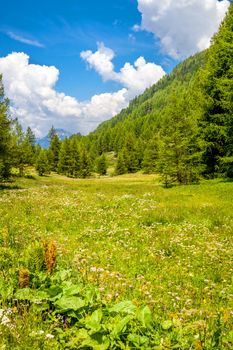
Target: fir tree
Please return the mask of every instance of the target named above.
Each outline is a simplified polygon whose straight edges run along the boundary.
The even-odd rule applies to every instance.
[[[89,177],[91,174],[91,163],[89,155],[86,149],[84,148],[82,148],[80,152],[80,166],[79,177],[84,178]]]
[[[159,143],[157,135],[154,138],[149,141],[145,151],[142,165],[145,172],[149,174],[154,173],[157,171],[157,163],[159,155]]]
[[[206,165],[206,175],[213,176],[227,169],[227,175],[233,176],[233,164],[232,160],[233,152],[233,3],[231,3],[227,14],[221,26],[219,32],[213,37],[212,44],[208,52],[208,60],[202,76],[203,82],[203,91],[206,102],[204,106],[204,112],[201,124],[203,131],[203,137],[207,144],[207,147],[203,158]]]
[[[59,159],[57,169],[58,167],[58,173],[67,175],[69,171],[70,163],[70,144],[68,139],[65,139],[62,143],[59,155]]]
[[[71,138],[70,140],[70,144],[69,151],[70,152],[69,157],[70,158],[69,161],[68,174],[66,175],[73,177],[78,177],[80,172],[80,153],[79,149],[78,144],[75,138]]]
[[[60,141],[58,136],[55,131],[55,129],[51,129],[49,133],[50,140],[50,144],[48,150],[48,158],[50,166],[50,169],[53,171],[57,171],[59,159],[60,145]]]
[[[158,165],[158,170],[161,174],[166,187],[175,182],[182,184],[187,184],[198,180],[201,169],[201,160],[200,162],[201,155],[200,146],[198,140],[198,133],[197,120],[193,116],[190,110],[188,96],[188,92],[186,92],[179,96],[179,97],[174,93],[165,111],[166,115],[161,133],[162,134],[160,145]]]
[[[116,175],[121,175],[127,173],[127,168],[125,162],[124,153],[122,150],[118,155],[116,167],[115,171]]]
[[[36,165],[36,169],[38,172],[39,176],[42,176],[49,172],[49,164],[47,156],[47,151],[43,149],[42,148],[37,159]]]
[[[107,160],[105,154],[103,153],[97,160],[97,166],[96,164],[97,172],[101,175],[106,175],[107,171]]]
[[[11,138],[10,135],[10,121],[8,115],[8,101],[5,99],[3,86],[2,81],[2,77],[0,74],[0,179],[3,178],[8,178],[10,175],[10,171],[12,160],[11,162],[10,147]]]

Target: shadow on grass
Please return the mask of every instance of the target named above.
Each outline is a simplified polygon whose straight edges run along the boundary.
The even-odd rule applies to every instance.
[[[233,178],[223,178],[223,180],[222,178],[220,182],[227,183],[232,183],[233,182]]]
[[[36,177],[35,176],[30,174],[26,174],[25,176],[24,174],[24,178],[34,180],[36,180]]]
[[[17,185],[6,183],[0,183],[0,191],[3,190],[14,190],[21,189],[23,188]]]

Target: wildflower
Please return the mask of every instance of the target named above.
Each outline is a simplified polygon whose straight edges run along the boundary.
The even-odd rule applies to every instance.
[[[3,325],[7,325],[11,322],[9,318],[8,317],[4,315],[1,320],[1,324]]]
[[[97,270],[97,268],[95,267],[91,267],[90,270],[92,272],[96,272]]]
[[[46,339],[53,339],[54,337],[54,335],[50,334],[46,334],[45,338],[46,336]]]

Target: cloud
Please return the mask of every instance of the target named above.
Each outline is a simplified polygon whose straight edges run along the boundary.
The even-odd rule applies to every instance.
[[[111,93],[103,93],[98,95],[94,95],[89,101],[79,101],[75,98],[67,95],[62,92],[56,91],[56,84],[59,78],[59,70],[53,66],[37,65],[29,63],[29,56],[22,52],[16,52],[4,57],[0,58],[0,71],[3,75],[3,80],[6,96],[11,100],[11,112],[13,117],[17,117],[24,128],[30,126],[35,132],[38,137],[46,134],[51,125],[73,132],[81,132],[85,134],[95,129],[99,123],[112,117],[118,113],[122,108],[126,107],[131,99],[158,80],[165,74],[162,68],[152,63],[146,63],[143,57],[138,58],[133,65],[126,63],[120,71],[116,74],[112,60],[115,55],[113,51],[101,44],[96,52],[86,51],[81,54],[84,60],[99,73],[104,80],[113,80],[118,82],[123,86],[119,91]]]
[[[147,63],[143,57],[139,57],[134,63],[133,65],[127,62],[120,70],[119,72],[115,72],[114,67],[112,60],[115,56],[114,51],[110,49],[105,47],[103,43],[99,43],[97,51],[93,53],[92,51],[85,51],[81,52],[81,57],[88,63],[90,67],[95,69],[100,75],[104,81],[110,80],[115,81],[121,84],[128,89],[128,94],[132,97],[143,92],[147,88],[151,86],[155,83],[161,78],[165,75],[165,73],[162,67],[153,63]]]
[[[113,50],[109,48],[105,47],[103,43],[97,43],[98,49],[94,54],[91,50],[86,51],[82,51],[80,55],[90,66],[91,68],[95,68],[96,71],[102,76],[104,81],[110,80],[114,80],[114,66],[112,62],[112,61],[115,56],[115,54]]]
[[[134,31],[143,30],[153,33],[155,37],[160,39],[161,45],[165,53],[176,59],[183,58],[209,47],[211,38],[218,29],[220,24],[224,17],[230,3],[228,0],[219,1],[217,0],[159,0],[138,0],[138,9],[141,13],[142,17],[140,26],[136,24],[133,28]]]
[[[6,33],[8,37],[9,37],[14,40],[24,43],[29,45],[38,47],[42,48],[45,46],[36,40],[29,39],[24,37],[20,35],[18,35],[11,31],[7,31]]]

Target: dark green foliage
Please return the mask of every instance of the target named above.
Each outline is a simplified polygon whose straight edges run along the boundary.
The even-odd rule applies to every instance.
[[[37,170],[39,175],[42,176],[48,173],[49,171],[49,164],[47,156],[47,151],[43,149],[42,148],[37,159],[36,166],[36,170]]]
[[[59,155],[58,168],[58,173],[63,174],[67,174],[69,173],[70,159],[70,144],[68,139],[65,139],[62,143]]]
[[[97,160],[96,168],[97,172],[101,175],[106,175],[107,171],[107,160],[105,154],[103,153]]]
[[[158,135],[154,135],[156,136],[152,139],[150,139],[146,147],[144,154],[143,163],[142,161],[142,166],[144,170],[144,172],[149,174],[151,173],[155,173],[157,170],[157,164],[159,156],[159,139]]]
[[[233,4],[231,3],[228,13],[218,32],[213,38],[212,45],[208,52],[208,58],[206,66],[202,74],[202,85],[203,93],[205,98],[204,111],[201,125],[203,133],[203,137],[207,144],[206,152],[204,154],[204,161],[206,165],[206,175],[213,176],[218,173],[225,172],[229,175],[233,173],[231,157],[233,154]]]
[[[126,152],[122,151],[118,154],[118,157],[115,171],[116,175],[121,175],[127,173],[127,168],[125,162],[125,153]]]
[[[30,127],[28,127],[24,138],[24,142],[23,146],[24,148],[23,152],[25,153],[25,163],[28,165],[34,165],[35,161],[36,146],[36,140],[35,136]]]
[[[53,128],[52,128],[49,133],[50,137],[50,145],[48,149],[48,158],[51,170],[53,171],[57,171],[59,159],[60,145],[60,141],[58,136]]]
[[[5,99],[3,86],[2,83],[2,77],[0,74],[0,179],[3,178],[8,178],[10,174],[11,163],[10,152],[10,121],[8,117],[8,101]]]
[[[59,153],[58,170],[59,173],[71,177],[86,177],[84,174],[88,173],[87,177],[91,173],[89,169],[87,172],[87,165],[85,161],[82,157],[82,153],[80,150],[80,146],[76,138],[72,137],[74,138],[66,139],[61,143],[61,148]],[[88,164],[90,163],[89,156],[88,157]],[[83,165],[85,168],[85,170],[82,169]]]
[[[89,177],[91,174],[91,161],[88,153],[86,149],[84,148],[82,148],[80,154],[80,166],[79,177],[84,178]]]
[[[17,168],[19,172],[19,176],[23,176],[24,174],[25,167],[29,165],[33,165],[35,161],[35,146],[34,141],[35,137],[30,128],[28,129],[27,130],[26,135],[23,131],[21,126],[18,121],[19,120],[15,120],[13,124],[12,133],[12,142],[13,140],[12,149],[12,155],[13,165]]]
[[[158,170],[161,174],[164,180],[166,186],[174,182],[177,182],[181,184],[186,184],[194,182],[198,180],[198,174],[200,173],[201,153],[201,149],[198,138],[198,133],[197,120],[192,116],[189,103],[189,95],[187,91],[180,94],[179,98],[174,94],[164,112],[164,120],[161,132],[161,139],[160,154],[158,164]]]

